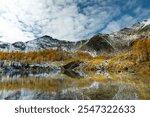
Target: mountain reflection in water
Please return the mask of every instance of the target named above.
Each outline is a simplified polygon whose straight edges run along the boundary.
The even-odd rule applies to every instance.
[[[88,73],[72,72],[69,71],[62,73],[59,71],[55,72],[50,72],[52,73],[45,72],[39,73],[41,72],[21,72],[1,73],[0,78],[0,99],[13,100],[107,100],[129,100],[146,99],[150,99],[150,81],[149,77],[143,76],[138,76],[133,74],[123,73],[118,74],[100,73],[102,74],[92,72]]]

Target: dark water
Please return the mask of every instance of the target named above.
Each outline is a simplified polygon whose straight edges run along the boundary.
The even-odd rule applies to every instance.
[[[104,73],[98,73],[100,72],[95,73],[93,72],[85,73],[69,71],[62,72],[58,71],[49,72],[20,72],[14,71],[16,72],[2,73],[1,72],[0,79],[0,99],[13,100],[68,100],[109,100],[133,100],[146,99],[150,99],[150,80],[149,76],[139,76],[134,74],[122,73],[118,74]]]

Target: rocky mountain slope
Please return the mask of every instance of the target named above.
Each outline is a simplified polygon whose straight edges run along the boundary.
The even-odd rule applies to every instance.
[[[83,41],[75,42],[65,41],[54,39],[51,37],[46,35],[46,36],[41,37],[34,40],[33,40],[26,42],[17,42],[10,44],[12,43],[8,43],[0,42],[0,50],[3,51],[24,51],[22,52],[36,51],[48,49],[60,49],[64,50],[71,51],[75,50],[82,42]]]
[[[138,39],[142,39],[145,38],[150,37],[150,19],[146,20],[142,22],[139,22],[133,25],[132,27],[126,28],[123,29],[118,32],[117,32],[110,34],[97,34],[97,35],[93,37],[84,44],[80,49],[83,50],[93,50],[98,52],[98,51],[102,53],[103,52],[107,52],[118,51],[126,49],[128,49],[133,42]]]

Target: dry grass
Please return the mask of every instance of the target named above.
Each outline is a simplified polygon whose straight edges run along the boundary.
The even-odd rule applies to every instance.
[[[32,52],[27,52],[29,53],[21,52],[0,52],[0,60],[16,61],[18,62],[25,63],[39,63],[43,62],[56,61],[67,60],[71,58],[71,57],[66,54],[66,53],[59,50],[42,50],[44,51]]]
[[[108,70],[111,71],[119,72],[124,71],[133,71],[137,73],[140,73],[149,75],[150,69],[149,61],[150,59],[150,39],[141,39],[143,40],[138,40],[138,41],[134,43],[132,48],[129,52],[125,53],[122,54],[111,59],[107,67]]]
[[[93,59],[88,61],[87,61],[85,65],[83,66],[83,70],[86,71],[95,71],[99,68],[104,64],[104,60],[102,59]]]

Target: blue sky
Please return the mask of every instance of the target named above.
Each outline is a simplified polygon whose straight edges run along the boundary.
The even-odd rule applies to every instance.
[[[1,4],[0,5],[0,41],[10,42],[21,41],[26,41],[34,39],[40,37],[44,35],[48,35],[61,40],[76,41],[84,39],[88,39],[94,35],[98,33],[112,33],[118,31],[123,28],[130,26],[139,21],[150,18],[150,0],[0,0]]]

